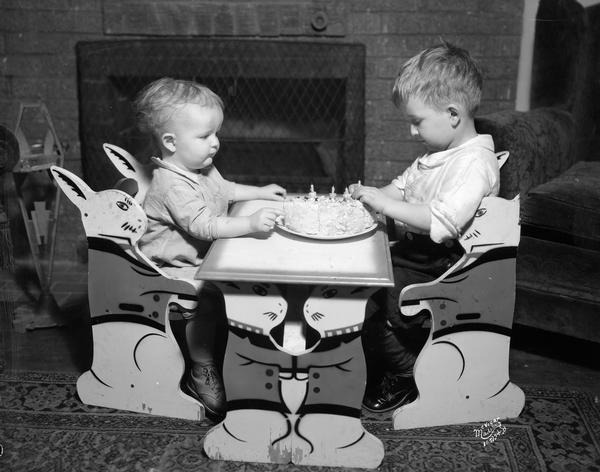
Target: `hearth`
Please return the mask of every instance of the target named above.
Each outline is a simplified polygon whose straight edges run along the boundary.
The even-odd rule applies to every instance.
[[[347,184],[363,178],[364,162],[364,46],[356,44],[258,40],[169,38],[165,39],[81,42],[77,45],[81,146],[84,176],[95,189],[110,187],[119,178],[102,152],[102,142],[108,142],[123,147],[143,162],[156,153],[149,138],[139,132],[135,126],[132,99],[141,88],[154,79],[165,76],[194,80],[208,86],[221,96],[225,103],[225,120],[220,134],[221,148],[215,163],[226,177],[241,183],[254,184],[279,183],[291,191],[306,191],[311,183],[320,191],[328,192],[333,184],[340,193]]]

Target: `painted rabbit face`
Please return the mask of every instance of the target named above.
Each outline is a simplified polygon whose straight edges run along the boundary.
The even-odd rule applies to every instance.
[[[514,200],[507,200],[495,197],[485,197],[475,214],[474,218],[471,224],[460,239],[460,242],[467,252],[470,252],[478,246],[488,249],[491,247],[510,246],[517,246],[520,238],[519,215],[519,201],[517,196]]]
[[[228,283],[217,283],[225,295],[227,316],[230,323],[235,326],[257,334],[269,335],[272,329],[283,321],[287,312],[288,305],[275,284],[271,284],[259,282],[230,282]]]
[[[86,213],[82,212],[82,220],[87,235],[104,235],[114,238],[124,238],[129,239],[133,242],[138,240],[145,233],[147,221],[144,213],[133,198],[122,192],[115,190],[106,190],[95,195],[95,198],[91,198]]]
[[[124,192],[112,189],[95,192],[80,178],[74,174],[61,168],[53,166],[51,171],[56,181],[66,195],[80,210],[83,226],[88,237],[101,237],[130,242],[132,244],[139,240],[146,230],[147,218],[141,206],[131,197]]]
[[[307,324],[317,331],[321,337],[326,337],[356,331],[362,328],[362,323],[364,319],[366,304],[370,290],[364,287],[330,286],[316,286],[304,305],[304,316]],[[340,318],[343,318],[343,327],[341,327]]]

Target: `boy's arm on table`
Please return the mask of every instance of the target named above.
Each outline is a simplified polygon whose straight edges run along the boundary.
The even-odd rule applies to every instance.
[[[402,200],[404,196],[404,190],[401,189],[392,183],[391,183],[386,186],[385,186],[380,189],[384,195],[396,200]]]
[[[275,184],[271,184],[261,187],[234,183],[234,201],[240,201],[260,199],[282,201],[285,197],[286,193],[285,189],[280,186]]]
[[[431,211],[428,204],[419,204],[403,202],[403,201],[390,200],[382,211],[383,214],[395,220],[401,221],[415,228],[429,232],[431,224]]]
[[[219,238],[236,237],[256,232],[266,232],[272,230],[275,224],[277,217],[283,215],[283,210],[276,208],[261,208],[254,213],[248,216],[226,217],[217,217],[217,233]]]
[[[247,216],[239,216],[235,217],[225,216],[217,218],[217,233],[219,238],[236,237],[258,232],[267,232],[273,229],[277,217],[284,215],[281,208],[264,207]],[[280,201],[284,200],[286,193],[285,189],[275,184],[271,184],[261,187],[234,183],[234,201],[242,201],[259,199]]]
[[[283,214],[283,210],[278,208],[262,208],[250,215],[237,217],[219,216],[213,214],[206,202],[198,198],[196,194],[187,191],[188,186],[175,186],[165,197],[164,204],[175,225],[191,236],[197,239],[209,241],[217,238],[242,236],[250,233],[270,231],[273,227],[276,218]]]
[[[387,196],[393,199],[401,200],[404,194],[403,190],[398,187],[392,183],[378,189]],[[349,193],[354,194],[355,191],[363,186],[359,184],[352,184],[348,187],[349,189]]]
[[[429,232],[431,223],[431,212],[428,204],[420,204],[408,203],[400,200],[403,195],[403,190],[392,184],[390,184],[380,189],[366,186],[356,187],[352,196],[373,209],[392,219],[401,221],[415,228]]]

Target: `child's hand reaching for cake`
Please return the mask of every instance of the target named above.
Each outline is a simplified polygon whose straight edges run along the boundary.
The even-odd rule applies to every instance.
[[[348,192],[351,194],[355,193],[354,192],[362,187],[363,187],[360,180],[356,183],[350,184],[348,187]]]
[[[379,188],[359,185],[354,187],[352,194],[352,198],[353,198],[368,206],[373,210],[377,212],[384,213],[384,208],[389,202],[389,197],[383,193]]]
[[[251,230],[254,232],[266,232],[270,231],[274,228],[277,218],[283,216],[284,213],[282,209],[274,208],[262,208],[254,213],[248,217],[250,221]]]
[[[270,200],[281,201],[285,199],[286,195],[286,190],[280,186],[275,184],[270,184],[259,188],[261,194],[259,198]]]

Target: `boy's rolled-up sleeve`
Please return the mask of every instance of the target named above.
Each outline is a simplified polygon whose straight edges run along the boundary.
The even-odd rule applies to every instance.
[[[449,239],[455,239],[459,237],[470,222],[484,197],[497,192],[497,183],[494,171],[482,161],[469,159],[458,162],[449,173],[436,198],[430,202],[431,219],[430,236],[433,241],[439,243]]]

